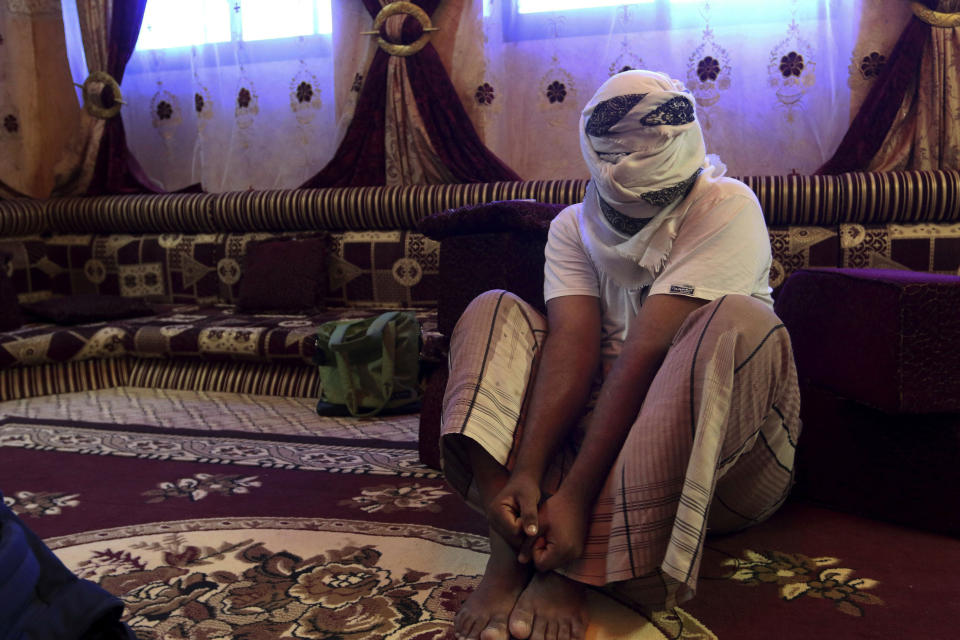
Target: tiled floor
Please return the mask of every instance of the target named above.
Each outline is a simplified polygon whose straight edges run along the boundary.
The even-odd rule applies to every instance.
[[[417,441],[418,414],[361,419],[321,417],[313,411],[316,401],[312,399],[125,387],[118,388],[0,402],[0,418],[11,416],[122,424],[133,424],[199,430],[230,430],[257,433],[294,435],[315,435],[338,438],[374,438],[395,441]]]

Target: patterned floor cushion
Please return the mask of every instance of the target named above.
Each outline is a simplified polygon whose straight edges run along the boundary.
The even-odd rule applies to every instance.
[[[156,315],[106,322],[69,326],[30,323],[17,330],[0,334],[0,368],[132,355],[143,358],[196,359],[214,361],[298,362],[311,364],[315,346],[313,337],[318,326],[329,320],[366,317],[379,313],[384,309],[333,308],[307,315],[241,314],[232,305],[162,305]],[[424,352],[430,360],[444,357],[444,345],[437,343],[435,311],[416,310],[425,336]]]

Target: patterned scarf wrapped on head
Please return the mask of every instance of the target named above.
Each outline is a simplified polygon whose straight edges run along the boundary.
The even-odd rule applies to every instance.
[[[649,285],[666,261],[680,222],[688,207],[678,207],[703,173],[710,180],[723,174],[707,158],[702,133],[696,117],[693,100],[680,83],[661,73],[633,69],[613,76],[598,89],[581,114],[579,135],[582,154],[592,177],[580,218],[581,234],[592,258],[599,267],[622,286],[633,289]]]

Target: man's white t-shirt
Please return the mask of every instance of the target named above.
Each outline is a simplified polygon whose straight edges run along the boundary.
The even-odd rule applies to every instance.
[[[634,289],[625,288],[611,278],[594,264],[582,240],[578,219],[583,209],[582,203],[566,207],[551,223],[546,250],[544,300],[570,295],[586,295],[600,298],[603,327],[602,354],[605,360],[615,358],[643,302],[648,295],[665,294],[682,295],[710,301],[727,294],[741,294],[755,297],[772,306],[771,290],[768,283],[771,260],[769,237],[760,206],[753,192],[741,182],[727,178],[701,180],[687,197],[691,202],[678,205],[690,207],[681,221],[671,250],[660,272],[654,273],[652,285]]]

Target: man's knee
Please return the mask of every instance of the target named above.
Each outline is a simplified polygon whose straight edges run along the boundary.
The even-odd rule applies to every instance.
[[[743,327],[755,324],[768,327],[779,324],[779,320],[770,305],[752,296],[737,294],[729,294],[710,302],[706,307],[712,311],[715,310],[714,321],[735,327]]]
[[[497,315],[518,307],[526,314],[530,305],[517,295],[503,289],[493,289],[480,294],[469,303],[458,321],[457,326],[479,322],[492,321]],[[454,332],[458,332],[455,327]]]
[[[789,337],[783,324],[768,304],[751,296],[732,294],[711,301],[690,314],[674,338],[674,346],[686,341],[693,341],[698,345],[697,352],[706,356],[712,349],[711,345],[724,343],[735,346],[734,360],[739,364],[761,345],[777,346],[783,357],[792,356]]]
[[[762,301],[747,295],[729,294],[709,302],[690,314],[678,332],[678,339],[684,334],[693,332],[699,335],[702,331],[718,332],[735,331],[746,338],[758,334],[762,337],[775,327],[782,324],[770,306]]]
[[[506,304],[526,304],[520,297],[506,290],[500,289],[493,289],[484,292],[475,297],[469,304],[465,313],[472,308],[491,305],[496,306]]]

